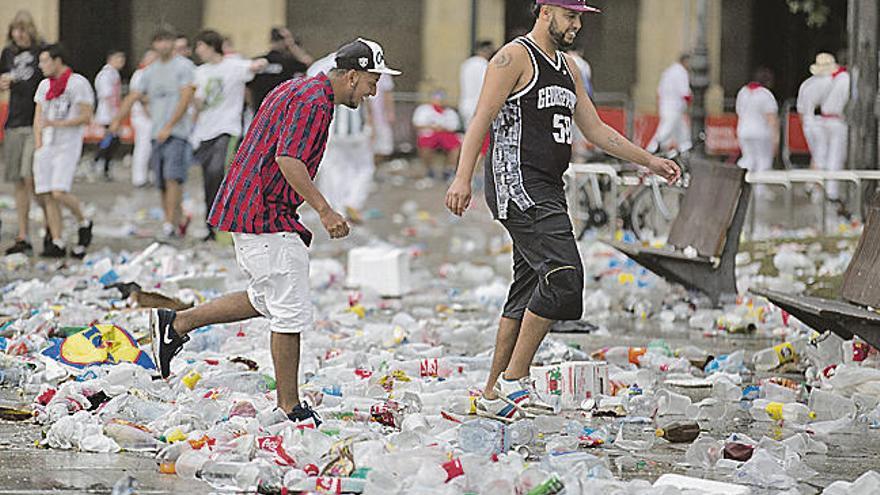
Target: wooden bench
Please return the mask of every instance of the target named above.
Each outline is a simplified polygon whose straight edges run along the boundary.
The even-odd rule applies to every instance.
[[[880,348],[880,313],[869,308],[880,308],[880,205],[874,204],[868,210],[868,218],[854,255],[845,273],[839,299],[825,299],[784,293],[776,291],[752,289],[752,293],[765,298],[819,332],[830,330],[845,339],[851,339],[855,334],[876,348]]]
[[[705,293],[715,305],[719,305],[724,294],[736,298],[735,260],[751,194],[751,187],[745,180],[746,171],[737,167],[692,158],[690,165],[690,184],[685,193],[677,216],[673,222],[665,248],[653,248],[618,242],[607,243],[637,262],[671,282],[679,283],[687,288]]]

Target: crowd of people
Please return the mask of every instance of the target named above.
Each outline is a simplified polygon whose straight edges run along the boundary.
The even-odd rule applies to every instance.
[[[270,29],[268,52],[252,61],[237,54],[230,39],[209,28],[191,38],[168,30],[156,31],[149,50],[141,56],[124,95],[123,72],[127,58],[123,50],[108,50],[105,65],[91,83],[85,85],[60,44],[47,44],[40,36],[30,14],[22,10],[9,26],[8,41],[0,59],[0,90],[10,91],[4,143],[4,179],[14,184],[18,234],[6,253],[33,253],[29,220],[32,200],[44,211],[45,233],[41,255],[50,257],[83,256],[91,241],[92,225],[70,188],[82,153],[82,136],[88,124],[104,129],[92,162],[92,175],[111,180],[111,167],[118,154],[122,126],[129,123],[134,132],[130,179],[135,187],[158,187],[163,217],[161,237],[171,239],[185,236],[192,216],[182,211],[183,189],[192,163],[202,167],[205,215],[210,210],[226,170],[254,114],[271,90],[290,78],[326,72],[334,66],[335,52],[316,59],[310,55],[284,26]],[[331,203],[357,222],[370,190],[376,165],[385,161],[395,150],[393,127],[397,120],[393,79],[380,77],[376,96],[364,107],[353,111],[339,105],[320,182]],[[497,50],[492,41],[478,41],[472,54],[459,68],[459,97],[456,109],[449,105],[446,90],[437,86],[426,101],[414,109],[411,120],[418,156],[426,177],[448,181],[455,172],[465,131],[472,121],[489,62]],[[845,162],[847,126],[841,115],[849,96],[849,76],[830,54],[821,53],[810,68],[812,75],[800,88],[797,105],[815,169],[840,170]],[[779,106],[772,92],[773,75],[763,68],[736,95],[737,137],[741,154],[739,165],[754,171],[770,170],[780,145]],[[692,146],[689,116],[691,96],[687,53],[662,73],[657,91],[659,124],[647,150],[687,152]],[[572,46],[565,52],[572,59],[588,96],[593,94],[591,67],[580,50]],[[62,206],[77,221],[77,241],[69,250],[64,237]],[[573,154],[582,159],[595,149],[575,126],[573,130]],[[840,202],[837,183],[831,183],[826,194],[831,201]],[[206,242],[215,239],[214,228],[207,226]],[[488,134],[480,151],[485,154],[489,146]],[[40,60],[43,52],[50,58],[45,65]],[[770,195],[759,187],[758,196]],[[43,83],[44,95],[37,90]]]

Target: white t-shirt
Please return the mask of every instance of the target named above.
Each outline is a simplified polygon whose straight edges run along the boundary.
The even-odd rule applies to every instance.
[[[661,113],[684,113],[687,108],[687,102],[686,98],[691,95],[688,70],[680,63],[675,63],[664,71],[661,76],[658,88],[659,109]]]
[[[459,111],[464,122],[469,123],[475,113],[486,72],[488,68],[488,60],[480,56],[472,56],[463,62],[460,68],[460,88]]]
[[[825,116],[830,116],[843,117],[844,111],[850,97],[850,89],[851,79],[849,73],[844,70],[832,76],[830,87],[827,95],[821,103],[821,113]]]
[[[369,100],[369,107],[373,123],[377,126],[383,126],[388,124],[385,103],[385,95],[393,91],[394,87],[393,78],[386,74],[382,74],[377,83],[377,88],[376,95]]]
[[[50,86],[50,82],[48,78],[41,81],[35,94],[34,101],[41,105],[43,119],[48,120],[68,120],[75,119],[80,116],[80,109],[79,105],[84,103],[94,107],[94,95],[89,81],[80,74],[74,73],[69,76],[66,88],[62,94],[51,100],[46,100],[46,95]],[[78,143],[81,147],[86,124],[74,127],[48,127],[43,129],[42,141],[43,145],[73,145]]]
[[[110,124],[120,108],[121,100],[121,78],[119,72],[109,65],[105,65],[97,75],[95,79],[95,90],[98,102],[94,120],[97,123],[106,126]]]
[[[740,89],[737,95],[736,104],[736,110],[738,118],[737,135],[739,139],[771,139],[775,131],[771,127],[767,119],[767,114],[776,114],[778,110],[778,105],[772,93],[766,88],[762,86],[749,84]]]
[[[419,127],[439,127],[447,131],[456,131],[459,126],[459,116],[452,108],[446,108],[441,112],[437,112],[433,104],[427,103],[417,107],[413,115],[412,121],[414,126]],[[435,131],[423,131],[420,133],[429,133]]]
[[[140,100],[136,100],[132,106],[131,111],[131,115],[132,119],[148,119],[149,115]],[[129,82],[130,87],[138,87],[138,86],[143,75],[144,69],[138,69],[133,73]]]
[[[195,98],[201,101],[203,105],[199,113],[192,136],[192,142],[197,144],[217,137],[224,133],[233,136],[240,136],[242,132],[242,120],[246,83],[253,79],[254,74],[250,69],[251,61],[245,59],[225,58],[217,64],[204,63],[196,68],[194,78],[196,87]]]
[[[829,75],[813,75],[804,81],[799,88],[797,99],[797,111],[801,115],[802,121],[806,123],[816,119],[815,111],[819,106],[830,90],[832,80]]]

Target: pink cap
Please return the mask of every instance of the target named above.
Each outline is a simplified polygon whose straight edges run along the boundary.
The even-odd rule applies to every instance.
[[[579,12],[598,13],[602,11],[595,7],[588,5],[585,0],[537,0],[537,4],[542,5],[558,6],[561,7]]]

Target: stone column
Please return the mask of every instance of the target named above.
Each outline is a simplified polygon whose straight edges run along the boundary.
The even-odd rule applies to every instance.
[[[231,38],[236,51],[247,57],[255,57],[268,51],[269,41],[269,34],[272,27],[286,24],[286,0],[251,0],[245,5],[238,0],[205,0],[203,18],[204,27],[216,30],[222,34]]]
[[[656,112],[656,91],[660,76],[666,68],[677,60],[681,53],[693,51],[696,34],[696,0],[642,0],[639,11],[636,83],[632,91],[636,109],[641,112]],[[721,43],[721,0],[709,0],[708,11],[708,28],[707,35],[710,83],[706,98],[707,110],[709,114],[720,113],[723,105],[723,90],[720,85]]]
[[[418,88],[422,91],[428,91],[440,87],[447,91],[449,98],[447,103],[456,105],[459,89],[459,68],[462,62],[471,55],[472,49],[470,45],[471,7],[472,2],[468,0],[424,0],[422,23],[422,77]],[[479,0],[477,11],[477,40],[489,39],[499,47],[504,40],[504,0]]]

